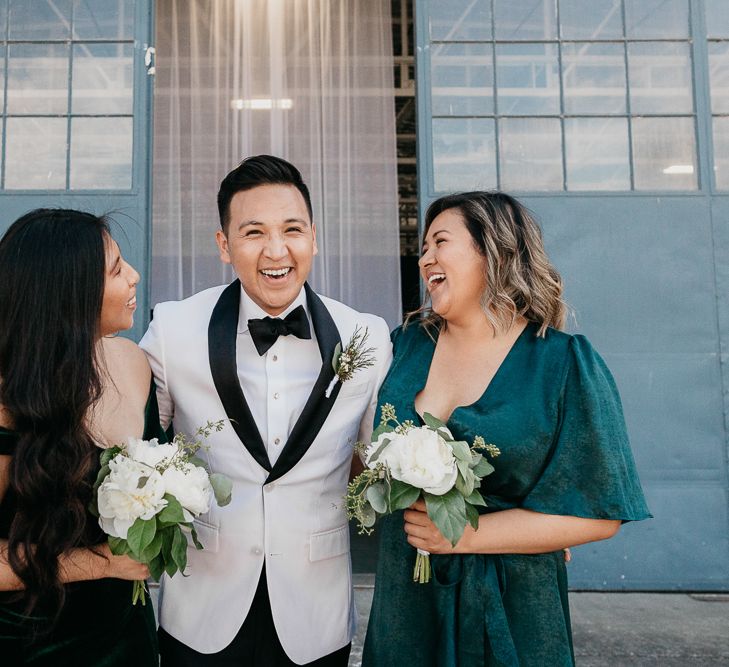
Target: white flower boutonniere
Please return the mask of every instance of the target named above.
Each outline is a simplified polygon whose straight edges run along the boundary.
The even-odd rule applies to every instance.
[[[332,363],[335,374],[325,393],[326,398],[330,398],[332,391],[338,382],[344,382],[352,378],[355,372],[363,368],[371,367],[374,363],[374,347],[365,347],[368,339],[368,330],[365,326],[364,331],[357,325],[352,336],[344,348],[339,342],[334,351]]]

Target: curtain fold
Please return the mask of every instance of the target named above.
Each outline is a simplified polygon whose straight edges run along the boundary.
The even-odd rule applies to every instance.
[[[377,0],[158,0],[154,135],[152,302],[183,298],[202,289],[229,281],[233,273],[219,261],[213,235],[219,224],[215,197],[222,177],[246,156],[267,153],[287,158],[300,169],[311,192],[319,249],[309,282],[318,291],[359,309],[381,315],[393,326],[401,320],[396,151],[392,47],[389,2]]]

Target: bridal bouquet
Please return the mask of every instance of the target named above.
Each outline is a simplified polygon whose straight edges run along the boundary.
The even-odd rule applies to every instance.
[[[483,478],[495,470],[480,451],[485,450],[492,458],[500,455],[498,448],[485,442],[481,436],[477,436],[472,444],[454,439],[444,422],[427,413],[423,416],[425,425],[417,428],[412,421],[398,422],[393,405],[385,404],[381,410],[381,423],[373,433],[371,444],[356,443],[367,468],[349,484],[346,500],[347,518],[356,518],[361,533],[371,534],[377,517],[410,507],[420,496],[424,499],[428,515],[439,530],[454,546],[460,539],[468,522],[477,530],[479,515],[477,506],[487,506],[478,488]],[[430,579],[429,552],[418,549],[413,580],[420,583],[427,583]]]
[[[110,548],[114,555],[127,555],[148,566],[152,578],[157,582],[165,571],[170,577],[179,571],[184,572],[187,562],[187,533],[197,549],[202,549],[192,522],[194,518],[209,511],[214,496],[220,507],[230,503],[232,483],[226,476],[209,472],[204,463],[196,454],[212,431],[220,431],[224,422],[220,421],[199,428],[190,442],[183,434],[177,434],[170,444],[159,444],[157,439],[145,440],[130,437],[126,444],[104,450],[101,456],[101,468],[94,486],[94,496],[90,509],[107,535]],[[144,581],[134,581],[132,602],[146,604]]]

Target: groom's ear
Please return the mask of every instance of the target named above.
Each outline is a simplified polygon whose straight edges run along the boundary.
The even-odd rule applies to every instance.
[[[312,255],[314,256],[318,254],[318,248],[316,240],[316,226],[313,222],[311,225],[312,229],[313,243],[313,250]]]
[[[219,249],[219,255],[222,262],[227,264],[231,264],[231,260],[228,247],[228,240],[226,235],[223,230],[217,230],[215,237],[216,243]]]

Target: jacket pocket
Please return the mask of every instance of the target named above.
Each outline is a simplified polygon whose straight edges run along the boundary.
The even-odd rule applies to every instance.
[[[343,383],[337,400],[358,397],[369,392],[370,388],[370,382],[361,382],[357,384],[351,384],[347,381],[344,381]]]
[[[310,535],[310,561],[317,561],[342,555],[349,553],[349,529],[348,524],[336,528]]]
[[[219,528],[213,525],[197,519],[193,520],[193,527],[195,530],[199,541],[204,547],[203,551],[214,553],[218,552],[219,546]],[[195,548],[190,536],[188,536],[188,546]]]

